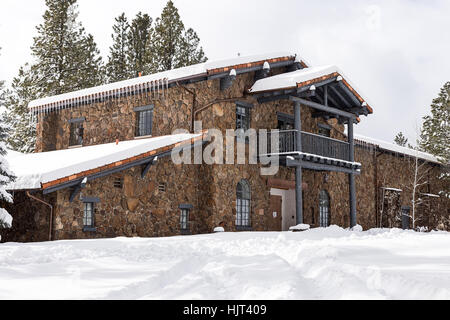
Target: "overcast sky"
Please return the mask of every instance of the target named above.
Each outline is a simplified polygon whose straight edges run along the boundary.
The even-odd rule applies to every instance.
[[[375,114],[362,118],[362,122],[355,128],[357,133],[388,141],[392,141],[397,132],[402,131],[414,142],[422,117],[429,112],[429,105],[445,82],[450,80],[450,0],[396,1],[352,1],[339,0],[303,1],[285,0],[259,1],[174,0],[186,27],[192,27],[199,35],[205,52],[210,60],[267,52],[288,51],[296,53],[312,65],[334,64],[341,68],[372,105]],[[0,0],[0,79],[10,81],[17,73],[19,67],[30,59],[30,48],[35,31],[35,26],[42,22],[42,16],[45,10],[45,0]],[[105,59],[111,42],[111,35],[114,18],[124,11],[130,19],[139,11],[147,12],[154,20],[160,13],[167,0],[78,0],[81,21],[88,32],[92,33]]]

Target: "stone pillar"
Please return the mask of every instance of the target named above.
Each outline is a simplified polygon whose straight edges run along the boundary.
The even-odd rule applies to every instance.
[[[295,171],[295,178],[296,186],[295,184],[296,202],[296,223],[299,224],[303,223],[303,214],[302,210],[303,206],[302,191],[302,166],[296,166]],[[294,120],[294,124],[296,132],[296,147],[297,151],[302,151],[301,140],[301,108],[299,102],[295,102],[295,106],[294,113],[295,117]]]
[[[356,218],[356,195],[355,180],[355,176],[352,172],[349,176],[349,193],[350,215],[350,228],[354,227],[357,223]],[[348,131],[349,153],[349,162],[355,162],[354,151],[354,145],[353,118],[349,118],[348,127]]]

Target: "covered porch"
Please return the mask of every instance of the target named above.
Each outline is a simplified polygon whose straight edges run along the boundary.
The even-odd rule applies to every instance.
[[[323,67],[307,68],[258,80],[249,91],[257,98],[260,104],[284,99],[292,102],[293,108],[293,128],[288,130],[278,130],[268,133],[266,137],[267,145],[259,145],[259,157],[278,157],[281,165],[295,168],[295,198],[296,224],[303,224],[302,169],[321,171],[341,172],[348,174],[349,188],[348,193],[350,210],[349,214],[350,228],[357,225],[355,176],[361,172],[361,164],[355,161],[354,146],[354,125],[359,123],[361,115],[367,115],[373,112],[371,107],[357,92],[340,70],[334,66],[327,66]],[[301,121],[302,107],[312,108],[312,114],[313,118],[334,119],[347,127],[347,137],[346,141],[335,139],[312,133],[303,131]]]

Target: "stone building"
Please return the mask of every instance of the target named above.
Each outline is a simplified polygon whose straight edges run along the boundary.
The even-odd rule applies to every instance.
[[[359,224],[365,229],[376,227],[412,227],[412,221],[403,219],[411,210],[411,163],[417,158],[427,180],[415,193],[415,203],[416,225],[449,230],[449,200],[440,194],[449,189],[438,179],[445,169],[432,155],[420,153],[413,154],[405,148],[393,147],[363,137],[353,136],[353,127],[374,112],[372,106],[343,73],[335,66],[311,67],[299,56],[287,53],[277,53],[205,63],[34,101],[28,106],[36,120],[37,138],[35,155],[9,155],[9,162],[18,179],[7,188],[14,194],[14,203],[5,205],[14,218],[13,227],[2,234],[2,241],[35,241],[100,238],[122,236],[154,237],[209,233],[219,226],[228,231],[284,231],[299,223],[306,223],[314,227],[323,227],[335,224],[345,227]],[[173,161],[173,154],[197,156],[209,153],[216,159],[215,163],[206,160],[180,164]],[[217,131],[227,136],[227,130],[233,130],[232,146],[225,142],[216,143]],[[270,176],[262,173],[276,159],[280,168]],[[244,150],[245,162],[239,162],[239,150]],[[211,149],[211,140],[224,148]],[[257,136],[253,135],[248,129],[256,129]]]

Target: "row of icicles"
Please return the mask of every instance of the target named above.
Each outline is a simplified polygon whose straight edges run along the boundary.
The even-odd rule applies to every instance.
[[[77,108],[86,106],[92,103],[105,101],[111,99],[117,99],[123,97],[127,97],[143,93],[150,93],[150,99],[165,99],[168,93],[169,85],[169,79],[167,78],[143,83],[93,94],[64,100],[31,108],[29,120],[31,123],[36,124],[39,119],[39,115],[46,115],[53,112],[59,113],[62,110]]]

